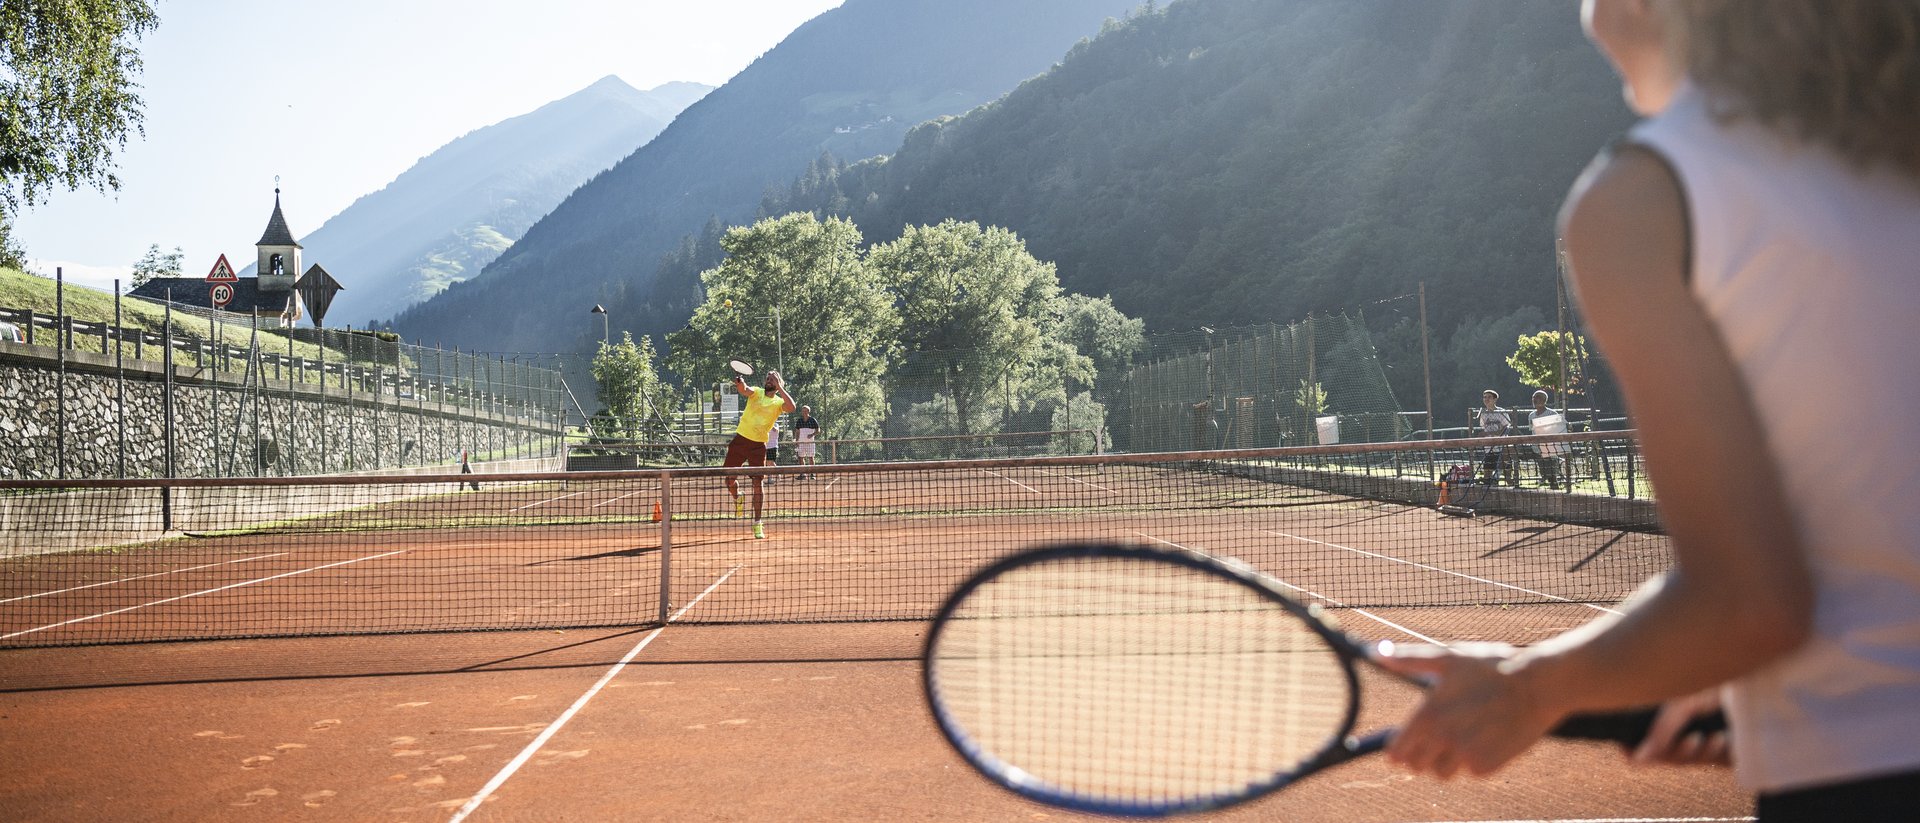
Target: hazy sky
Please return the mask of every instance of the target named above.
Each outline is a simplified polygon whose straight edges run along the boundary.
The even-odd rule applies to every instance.
[[[61,265],[71,282],[108,287],[154,244],[184,250],[184,275],[202,277],[222,252],[240,269],[250,263],[271,211],[277,174],[286,218],[296,237],[306,236],[359,197],[385,186],[419,159],[465,133],[538,108],[613,74],[642,91],[675,80],[720,86],[804,22],[842,2],[831,0],[302,0],[157,0],[161,26],[140,42],[146,136],[132,138],[118,157],[122,188],[117,193],[59,192],[20,216],[15,233],[36,269],[50,276]]]

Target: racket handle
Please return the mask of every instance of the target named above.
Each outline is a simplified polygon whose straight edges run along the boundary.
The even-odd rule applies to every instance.
[[[1646,736],[1653,724],[1657,709],[1646,708],[1615,713],[1595,714],[1579,714],[1570,717],[1551,731],[1551,735],[1559,738],[1610,741],[1636,747]],[[1715,711],[1695,718],[1682,729],[1682,734],[1707,734],[1723,732],[1728,728],[1723,712]]]

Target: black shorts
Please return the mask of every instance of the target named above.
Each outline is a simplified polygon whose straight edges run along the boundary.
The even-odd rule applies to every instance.
[[[737,433],[730,443],[723,461],[723,467],[749,466],[756,467],[766,465],[767,451],[764,443],[747,438]]]
[[[1916,809],[1920,809],[1920,770],[1863,779],[1845,783],[1760,795],[1757,804],[1757,820],[1761,823],[1794,823],[1820,821],[1847,821],[1851,823],[1891,823],[1915,820]]]
[[[769,464],[776,464],[779,451],[778,447],[765,448],[765,461]]]

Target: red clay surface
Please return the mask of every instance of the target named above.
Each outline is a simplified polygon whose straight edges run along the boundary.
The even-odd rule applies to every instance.
[[[0,775],[0,805],[12,820],[446,821],[649,633],[597,630],[217,642],[11,651],[0,655],[0,684],[11,691],[0,693],[0,733],[13,766]],[[1073,820],[1086,818],[1022,801],[975,776],[946,746],[923,709],[917,670],[918,623],[667,627],[466,819],[474,821],[637,820]],[[1240,808],[1195,820],[1386,821],[1741,817],[1749,807],[1722,772],[1631,768],[1608,746],[1547,743],[1492,780],[1443,783],[1408,777],[1378,758],[1355,763]],[[1409,690],[1370,678],[1368,727],[1389,722],[1408,708]]]
[[[921,703],[917,658],[924,621],[954,584],[993,557],[1043,541],[1093,539],[1168,544],[1243,557],[1330,607],[1348,630],[1368,638],[1533,642],[1587,621],[1665,562],[1665,539],[1652,535],[1491,518],[1460,520],[1405,506],[1332,501],[1313,494],[1226,480],[1210,485],[1044,469],[886,485],[877,474],[781,481],[770,489],[769,540],[754,540],[712,483],[676,489],[670,600],[677,619],[657,632],[661,529],[648,516],[657,490],[591,483],[490,488],[423,504],[390,504],[327,518],[338,530],[193,538],[136,549],[0,562],[0,644],[178,636],[615,625],[603,628],[236,640],[0,650],[0,804],[9,820],[449,820],[493,779],[507,775],[466,820],[1082,820],[1020,800],[974,775],[940,738]],[[1444,784],[1408,777],[1378,758],[1346,766],[1265,800],[1201,819],[1340,821],[1742,818],[1750,807],[1723,772],[1629,768],[1609,746],[1547,743],[1492,780]],[[1372,677],[1364,727],[1387,726],[1411,706],[1411,689]],[[588,694],[591,698],[534,751],[526,748]],[[456,528],[414,529],[406,518],[439,523],[452,511],[465,520]],[[977,506],[971,514],[928,515],[956,498]],[[595,688],[631,652],[632,662]]]

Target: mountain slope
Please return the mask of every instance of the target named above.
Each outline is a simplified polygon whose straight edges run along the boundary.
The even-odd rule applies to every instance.
[[[1057,262],[1064,288],[1086,294],[1112,294],[1118,308],[1160,330],[1297,319],[1311,312],[1370,306],[1426,287],[1436,344],[1435,388],[1454,382],[1473,399],[1484,386],[1513,380],[1500,358],[1513,350],[1515,334],[1551,326],[1555,304],[1554,218],[1561,199],[1586,161],[1631,122],[1614,79],[1566,6],[1487,0],[1411,4],[1393,0],[1185,0],[1135,18],[1076,48],[1058,67],[986,107],[914,129],[890,157],[815,172],[789,186],[794,195],[777,206],[851,216],[871,241],[892,238],[902,226],[959,217],[1019,231],[1037,257]],[[1415,331],[1382,343],[1412,347],[1400,396],[1419,397],[1419,339]],[[1370,310],[1377,328],[1412,301]]]
[[[734,222],[751,217],[768,185],[782,186],[822,152],[861,158],[896,147],[909,126],[935,116],[965,112],[1048,68],[1078,40],[1096,33],[1105,19],[1126,13],[1137,0],[969,0],[850,0],[807,23],[721,88],[694,105],[657,138],[568,198],[480,275],[395,318],[401,334],[485,348],[538,350],[569,346],[587,326],[585,309],[625,290],[639,293],[648,316],[612,318],[615,325],[647,333],[680,327],[691,307],[679,296],[657,299],[649,292],[660,257],[714,216]]]
[[[302,240],[304,262],[324,265],[345,287],[332,304],[326,319],[329,326],[360,325],[393,315],[477,273],[588,178],[609,167],[660,132],[677,114],[711,89],[695,83],[670,83],[642,93],[611,75],[574,94],[531,112],[466,134],[424,158],[379,191],[364,196]]]

